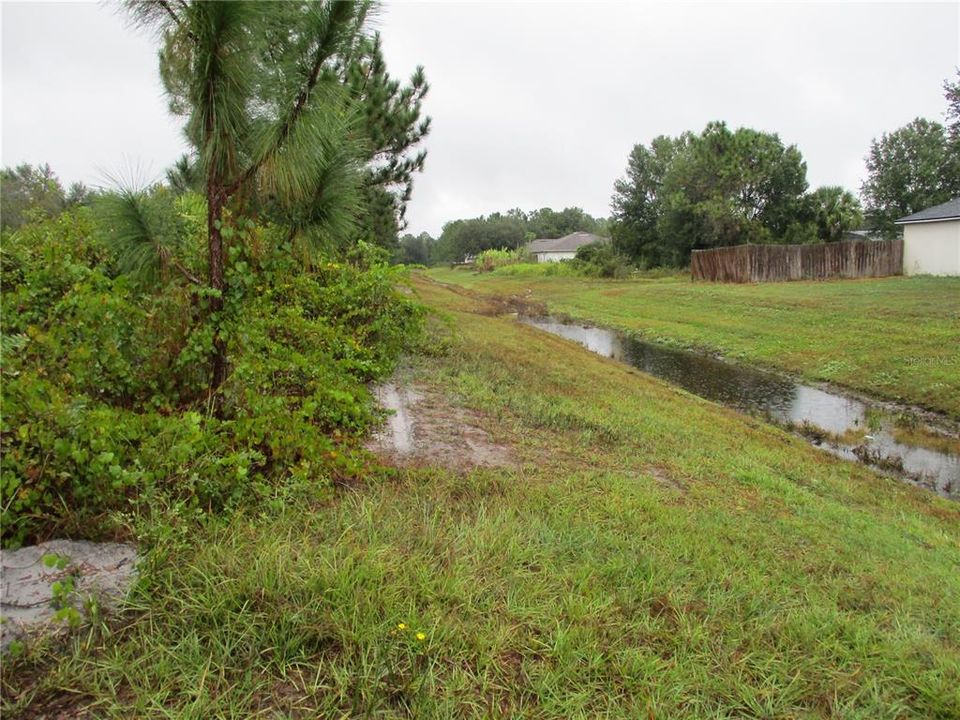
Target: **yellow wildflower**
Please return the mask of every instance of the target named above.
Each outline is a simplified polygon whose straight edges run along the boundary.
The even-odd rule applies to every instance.
[[[419,641],[423,641],[426,639],[426,635],[422,632],[418,632],[417,634],[416,632],[416,639]]]
[[[398,622],[397,628],[398,630],[403,631],[407,628],[406,627],[405,623],[401,623],[403,622],[399,623]]]

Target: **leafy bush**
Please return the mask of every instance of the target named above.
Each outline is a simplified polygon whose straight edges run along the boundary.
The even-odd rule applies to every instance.
[[[584,275],[606,278],[622,279],[628,277],[634,269],[627,257],[622,255],[608,242],[596,242],[581,247],[577,250],[575,261]]]
[[[27,326],[43,322],[50,310],[76,282],[88,276],[95,268],[109,271],[109,253],[105,246],[94,238],[94,220],[90,209],[81,207],[61,214],[54,218],[29,224],[17,231],[5,235],[0,255],[0,269],[2,273],[4,333],[23,332]]]
[[[376,417],[366,383],[390,372],[405,344],[416,336],[422,319],[419,306],[396,290],[403,269],[388,267],[382,253],[363,245],[342,257],[315,258],[307,265],[280,229],[241,224],[245,235],[231,249],[220,335],[226,340],[232,370],[217,399],[208,397],[209,361],[213,335],[203,295],[195,285],[171,280],[156,286],[141,286],[116,271],[123,264],[96,235],[88,209],[82,208],[19,229],[3,247],[2,349],[3,411],[0,426],[4,451],[0,464],[0,508],[4,545],[15,545],[60,531],[89,538],[108,533],[118,512],[140,513],[172,503],[194,513],[210,513],[272,496],[284,484],[301,483],[317,494],[339,477],[355,475],[364,461],[358,439]]]

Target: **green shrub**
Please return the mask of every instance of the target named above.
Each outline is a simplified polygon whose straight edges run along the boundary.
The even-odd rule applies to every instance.
[[[634,269],[628,258],[618,253],[610,242],[596,242],[581,247],[577,250],[575,262],[584,275],[597,277],[622,279],[630,276]]]
[[[113,532],[117,514],[146,513],[170,503],[195,513],[212,513],[274,496],[277,488],[295,482],[321,494],[335,479],[357,474],[364,460],[358,441],[376,417],[366,383],[390,372],[405,345],[417,336],[422,319],[419,306],[396,289],[404,270],[387,266],[381,251],[361,245],[342,257],[313,258],[309,264],[285,241],[283,230],[243,225],[246,235],[232,247],[220,334],[227,342],[231,371],[216,404],[208,397],[209,361],[213,336],[202,291],[176,280],[144,289],[116,272],[116,257],[96,239],[88,212],[81,210],[23,228],[12,235],[3,252],[2,399],[0,479],[0,518],[5,546],[13,546],[59,533],[95,537]]]
[[[105,273],[110,271],[110,256],[106,247],[95,238],[93,216],[89,208],[77,207],[55,217],[26,225],[17,231],[5,234],[0,256],[2,291],[3,328],[5,333],[14,334],[25,331],[29,325],[38,325],[47,320],[51,309],[75,283],[89,276],[96,268]]]

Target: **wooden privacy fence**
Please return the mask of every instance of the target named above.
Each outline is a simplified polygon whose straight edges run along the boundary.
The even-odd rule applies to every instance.
[[[903,239],[881,241],[857,240],[807,245],[745,245],[693,251],[691,261],[692,279],[721,282],[770,282],[794,280],[815,280],[837,278],[879,277],[902,274]]]

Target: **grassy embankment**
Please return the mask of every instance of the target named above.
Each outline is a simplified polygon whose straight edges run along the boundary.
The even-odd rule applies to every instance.
[[[742,285],[697,283],[675,277],[658,280],[595,280],[573,277],[545,277],[529,266],[507,267],[482,275],[463,270],[433,269],[430,277],[485,293],[516,294],[547,303],[550,310],[581,320],[637,333],[652,340],[715,351],[735,360],[782,370],[815,381],[827,381],[878,397],[932,409],[960,419],[960,278],[895,278],[829,282],[798,282]]]
[[[63,656],[6,669],[4,717],[88,706],[97,717],[277,717],[950,718],[960,716],[960,507],[832,457],[783,432],[695,398],[578,347],[507,319],[488,316],[482,303],[432,284],[417,285],[424,300],[450,315],[435,352],[415,361],[415,374],[482,411],[494,440],[515,444],[520,463],[516,470],[479,470],[462,477],[431,467],[365,481],[323,502],[300,499],[279,513],[238,515],[229,526],[158,540],[132,611],[117,629],[81,632]]]

